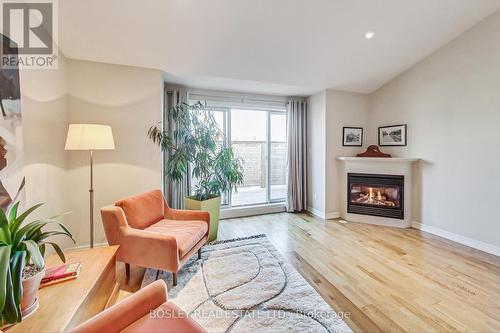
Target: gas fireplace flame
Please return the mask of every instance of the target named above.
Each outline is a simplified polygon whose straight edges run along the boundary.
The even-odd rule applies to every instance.
[[[359,198],[356,199],[355,202],[359,203],[375,205],[388,206],[389,206],[393,207],[397,205],[392,201],[386,199],[388,198],[382,194],[379,188],[375,190],[375,189],[371,187],[368,188],[368,192],[367,194],[363,193],[359,193]]]

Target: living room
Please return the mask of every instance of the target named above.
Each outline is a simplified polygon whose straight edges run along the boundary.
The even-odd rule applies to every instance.
[[[2,160],[0,174],[2,212],[0,216],[0,305],[3,331],[12,332],[44,331],[101,332],[248,332],[317,331],[336,332],[500,332],[500,232],[496,207],[500,201],[500,93],[500,4],[499,0],[351,1],[187,1],[79,0],[2,1],[2,35],[0,88]]]

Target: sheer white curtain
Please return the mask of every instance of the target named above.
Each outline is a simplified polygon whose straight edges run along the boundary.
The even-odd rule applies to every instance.
[[[184,198],[188,193],[187,185],[188,183],[188,175],[185,176],[182,182],[177,182],[171,181],[165,172],[167,163],[172,152],[168,152],[163,154],[164,182],[164,193],[167,201],[170,207],[178,209],[184,209]],[[187,102],[187,91],[175,90],[165,88],[164,95],[164,108],[163,123],[164,129],[172,133],[176,125],[173,121],[169,111],[175,106],[182,102]]]
[[[306,139],[306,114],[307,104],[305,100],[292,100],[287,103],[287,142],[288,146],[287,163],[288,168],[287,181],[287,212],[307,210],[307,188]]]

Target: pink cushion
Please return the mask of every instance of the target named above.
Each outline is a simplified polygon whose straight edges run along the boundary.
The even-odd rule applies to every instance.
[[[156,333],[162,332],[189,333],[206,332],[203,328],[193,320],[187,316],[188,315],[174,304],[169,302],[161,305],[150,313],[148,313],[121,331],[122,332],[141,332]]]
[[[208,232],[208,226],[206,222],[202,221],[184,221],[163,219],[158,222],[144,229],[145,230],[163,234],[170,235],[176,238],[180,257],[182,257],[188,253]]]
[[[164,200],[162,192],[159,190],[154,190],[142,194],[129,197],[115,202],[115,205],[121,208],[124,212],[127,219],[127,223],[133,228],[140,229],[146,228],[164,218]]]

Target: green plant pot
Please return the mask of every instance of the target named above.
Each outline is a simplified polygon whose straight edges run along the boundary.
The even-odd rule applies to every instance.
[[[219,218],[220,216],[221,196],[202,201],[197,200],[193,197],[185,197],[184,201],[185,203],[185,208],[189,210],[195,210],[208,211],[210,214],[210,231],[208,241],[212,241],[217,238]]]

